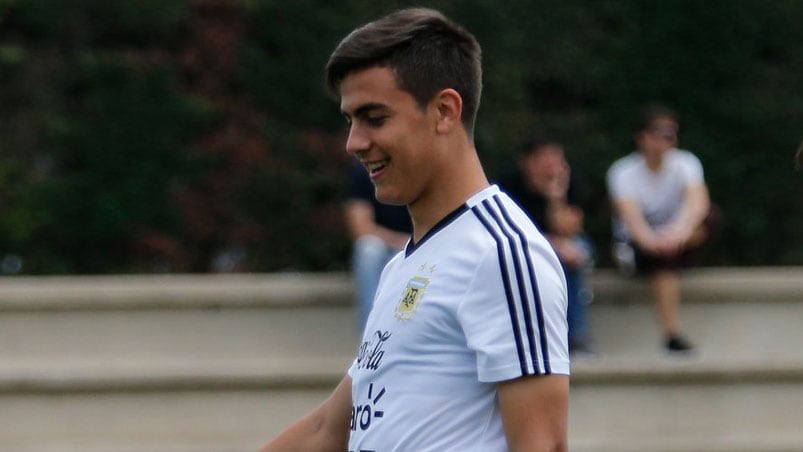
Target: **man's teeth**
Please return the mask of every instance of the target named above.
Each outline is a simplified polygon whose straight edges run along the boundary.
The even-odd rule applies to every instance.
[[[385,162],[377,162],[375,163],[369,163],[365,165],[370,173],[373,173],[380,170],[385,167]]]

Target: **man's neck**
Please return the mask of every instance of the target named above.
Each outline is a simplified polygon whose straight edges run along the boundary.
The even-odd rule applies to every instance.
[[[472,196],[487,187],[489,183],[475,151],[472,148],[471,152],[465,153],[462,161],[451,162],[435,184],[431,192],[425,197],[408,206],[413,224],[413,242],[416,243],[444,218],[463,204]]]
[[[644,157],[647,168],[653,172],[657,172],[661,169],[665,155],[668,150],[656,152],[643,152],[642,154]]]

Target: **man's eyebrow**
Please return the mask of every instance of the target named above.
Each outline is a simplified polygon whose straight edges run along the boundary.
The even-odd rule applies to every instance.
[[[383,109],[388,107],[385,104],[373,102],[361,105],[355,109],[353,113],[353,117],[362,117],[373,111]],[[350,117],[351,115],[346,110],[341,110],[341,113],[345,116]]]

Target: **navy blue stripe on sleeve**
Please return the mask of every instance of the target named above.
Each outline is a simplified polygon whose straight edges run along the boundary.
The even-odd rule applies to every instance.
[[[507,303],[519,361],[522,376],[530,374],[529,368],[526,357],[513,294],[505,253],[503,240],[486,216],[478,206],[473,206],[471,210],[493,238],[497,246],[497,252],[500,265],[502,279],[504,283],[505,295]]]
[[[540,373],[537,356],[532,318],[529,306],[524,277],[520,254],[525,254],[526,246],[526,242],[524,243],[525,249],[520,249],[519,244],[513,234],[497,212],[493,208],[489,200],[484,200],[483,203],[489,214],[495,221],[498,229],[503,233],[507,241],[515,269],[516,283],[518,291],[518,302],[524,321],[525,327],[524,331],[528,340],[529,350],[532,361],[533,368],[535,373]]]
[[[498,195],[494,199],[502,215],[510,228],[516,232],[521,245],[522,252],[525,258],[527,274],[532,289],[533,299],[532,301],[535,309],[541,348],[541,356],[543,357],[544,373],[551,374],[551,369],[549,355],[548,339],[546,333],[543,309],[541,297],[536,278],[536,269],[530,253],[526,234],[518,224],[513,221],[504,205]],[[529,312],[526,301],[526,296],[522,293],[522,298],[524,306],[525,312]]]
[[[527,235],[526,228],[515,221],[509,211],[510,207],[499,195],[493,197],[493,202],[484,199],[480,205],[472,207],[473,212],[496,242],[503,284],[519,354],[523,375],[552,373],[549,357],[549,344],[541,298],[536,275],[536,270]]]

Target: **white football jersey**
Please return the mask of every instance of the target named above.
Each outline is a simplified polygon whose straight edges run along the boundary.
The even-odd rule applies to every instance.
[[[489,452],[508,451],[496,395],[496,383],[527,375],[569,374],[566,309],[567,305],[565,277],[555,253],[527,216],[507,195],[492,185],[469,199],[463,206],[442,220],[415,245],[410,244],[385,267],[357,357],[348,372],[352,379],[352,404],[349,452],[435,451]]]

